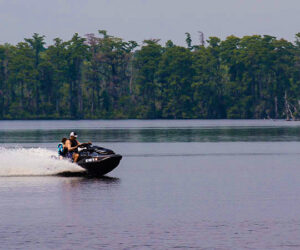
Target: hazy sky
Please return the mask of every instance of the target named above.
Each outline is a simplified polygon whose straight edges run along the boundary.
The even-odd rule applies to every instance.
[[[197,31],[202,30],[205,34],[206,38],[210,36],[217,36],[223,38],[232,34],[239,36],[257,34],[268,34],[294,41],[294,35],[300,31],[300,0],[0,0],[0,43],[8,42],[14,44],[20,41],[25,37],[29,37],[35,32],[46,35],[48,43],[57,36],[68,40],[77,31],[81,36],[90,33],[96,33],[100,29],[107,29],[111,35],[119,36],[127,40],[133,40],[140,41],[151,38],[161,38],[163,42],[170,39],[179,44],[184,44],[185,32],[191,32],[193,40],[198,41]]]

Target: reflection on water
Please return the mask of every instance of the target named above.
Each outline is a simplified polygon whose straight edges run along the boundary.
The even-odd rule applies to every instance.
[[[64,193],[64,195],[78,195],[86,192],[87,190],[90,194],[94,195],[96,190],[98,191],[96,192],[101,192],[101,190],[113,190],[120,187],[121,181],[119,178],[113,177],[103,176],[105,177],[96,177],[88,176],[74,177],[68,176],[63,178],[61,181],[62,188]],[[70,194],[66,193],[70,192]]]
[[[120,183],[120,179],[118,178],[106,176],[98,176],[92,175],[85,171],[81,171],[83,172],[63,172],[56,174],[56,176],[65,177],[80,177],[82,178],[77,178],[73,180],[84,182],[85,181],[95,181],[110,184]]]
[[[5,131],[14,130],[64,130],[75,130],[82,129],[80,130],[114,129],[136,129],[140,128],[147,129],[154,129],[165,128],[169,129],[176,128],[182,129],[191,128],[219,128],[224,127],[237,128],[241,127],[245,128],[250,127],[299,127],[300,123],[297,121],[271,120],[66,120],[62,121],[48,120],[33,121],[27,120],[25,121],[0,121],[0,129]]]
[[[121,182],[120,178],[105,176],[99,177],[93,176],[89,176],[83,172],[79,173],[77,172],[73,172],[65,173],[67,172],[59,174],[55,176],[22,176],[14,177],[16,176],[8,177],[0,177],[0,190],[3,191],[8,190],[12,188],[35,188],[40,187],[44,192],[47,188],[51,187],[55,187],[60,184],[74,186],[78,184],[90,184],[95,183],[102,184],[108,187],[110,183],[113,186],[118,186]]]
[[[31,121],[19,122],[0,121],[0,143],[48,143],[57,142],[63,137],[67,137],[71,129],[75,129],[79,135],[80,140],[84,141],[113,142],[212,142],[227,141],[231,142],[236,141],[300,141],[300,122],[272,121],[255,120],[245,121],[225,120],[200,121],[202,120],[178,121],[159,120],[157,121],[60,121],[39,121],[33,122]]]
[[[300,141],[300,127],[288,127],[258,128],[254,127],[252,128],[215,128],[211,129],[201,128],[171,129],[108,129],[100,130],[96,129],[92,130],[77,130],[77,132],[81,141],[88,141],[90,140],[100,142],[197,142],[242,141]],[[45,143],[58,142],[62,138],[68,136],[70,130],[57,130],[49,131],[45,130],[15,131],[0,131],[0,143]]]

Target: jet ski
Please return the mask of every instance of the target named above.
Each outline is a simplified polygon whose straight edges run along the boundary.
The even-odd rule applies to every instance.
[[[94,146],[90,144],[87,143],[85,144],[80,145],[79,154],[79,158],[77,164],[88,172],[88,174],[95,176],[103,176],[112,171],[118,166],[122,158],[122,156],[109,149],[97,146]]]

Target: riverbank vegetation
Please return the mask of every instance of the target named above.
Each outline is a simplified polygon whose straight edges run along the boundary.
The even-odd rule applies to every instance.
[[[170,40],[163,46],[158,39],[146,40],[140,45],[134,41],[124,41],[123,39],[111,36],[105,30],[100,30],[97,35],[91,34],[81,38],[77,33],[68,42],[57,38],[48,47],[45,43],[45,37],[37,34],[15,45],[5,44],[0,45],[0,119],[124,119],[128,118],[143,119],[226,119],[279,118],[296,119],[300,118],[300,33],[296,35],[295,43],[269,36],[254,35],[242,37],[230,36],[223,40],[216,37],[210,37],[207,42],[193,43],[190,34],[186,32],[186,46],[177,46]]]

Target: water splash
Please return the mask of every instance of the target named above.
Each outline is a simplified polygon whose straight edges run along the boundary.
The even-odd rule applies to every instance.
[[[34,176],[51,175],[55,175],[64,172],[78,172],[82,171],[82,168],[68,161],[64,160],[60,160],[53,157],[53,156],[57,156],[55,152],[50,150],[39,148],[30,148],[32,149],[24,148],[15,148],[11,149],[4,148],[0,148],[0,176]]]

